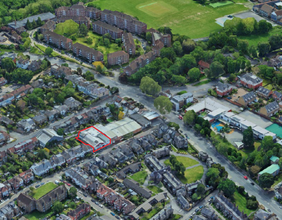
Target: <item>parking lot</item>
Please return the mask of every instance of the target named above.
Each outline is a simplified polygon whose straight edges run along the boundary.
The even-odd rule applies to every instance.
[[[243,138],[243,136],[242,132],[238,131],[239,130],[234,129],[233,132],[229,133],[230,134],[225,134],[226,139],[233,145],[235,146],[235,142],[242,142]]]
[[[249,121],[254,123],[263,128],[265,128],[271,125],[272,123],[272,122],[253,113],[249,111],[244,111],[239,114],[239,116],[240,116],[245,119]]]
[[[232,95],[232,99],[231,100],[235,102],[237,102],[239,98],[248,93],[245,89],[241,88],[238,88],[237,91],[237,93]]]

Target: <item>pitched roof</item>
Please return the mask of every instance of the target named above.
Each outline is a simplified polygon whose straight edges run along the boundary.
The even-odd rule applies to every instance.
[[[272,102],[265,106],[265,109],[268,111],[266,112],[271,112],[275,110],[279,109],[279,106],[277,102],[275,101],[273,102]]]
[[[108,55],[108,59],[116,58],[117,57],[124,56],[128,55],[129,56],[125,51],[115,51],[117,52],[109,53]]]
[[[247,73],[241,76],[239,76],[241,80],[247,83],[256,84],[258,84],[262,82],[263,80],[255,75],[250,73]]]
[[[201,67],[208,68],[210,67],[210,64],[202,60],[201,59],[198,63]]]
[[[269,14],[275,9],[273,7],[267,4],[265,4],[261,7],[261,11],[263,11],[267,13],[268,14]]]
[[[257,89],[257,91],[255,92],[261,93],[268,96],[269,95],[271,91],[266,88],[265,88],[261,86]]]
[[[250,92],[242,96],[242,97],[245,102],[249,102],[254,99],[256,98],[256,94],[252,91],[253,92]]]

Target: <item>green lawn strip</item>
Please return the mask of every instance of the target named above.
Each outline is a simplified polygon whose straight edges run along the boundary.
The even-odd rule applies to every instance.
[[[49,192],[54,189],[58,187],[57,186],[56,184],[52,182],[50,182],[46,183],[46,184],[42,186],[37,189],[34,190],[35,194],[34,193],[33,198],[37,199],[41,198],[41,197]]]
[[[180,175],[177,175],[177,176],[182,183],[185,184],[192,183],[196,181],[201,179],[203,175],[204,171],[203,166],[198,166],[193,168],[192,168],[185,171],[184,176]]]
[[[170,219],[173,220],[177,220],[181,218],[183,216],[179,214],[173,214],[172,218]]]
[[[278,174],[275,178],[274,184],[271,186],[273,187],[282,181],[282,173]]]
[[[43,219],[49,216],[53,213],[52,209],[51,209],[46,212],[42,213],[38,211],[34,211],[24,216],[25,217],[30,220],[34,220]]]
[[[141,185],[143,185],[145,181],[146,177],[147,179],[148,173],[145,171],[140,171],[136,173],[129,177],[139,183]]]
[[[94,5],[100,6],[102,10],[106,9],[120,11],[130,15],[138,17],[139,20],[146,23],[148,28],[158,28],[162,26],[167,26],[171,28],[173,33],[186,35],[192,38],[208,37],[212,31],[219,31],[222,27],[215,23],[215,19],[223,16],[249,10],[243,4],[236,4],[227,5],[222,7],[214,8],[202,5],[197,2],[192,0],[180,1],[171,0],[153,1],[136,0],[129,3],[129,0],[118,0],[120,1],[112,0],[96,0]],[[156,1],[157,5],[151,3],[155,3]]]
[[[273,27],[273,29],[267,33],[265,34],[256,35],[246,36],[239,36],[238,38],[242,40],[247,40],[249,44],[249,46],[253,45],[257,46],[259,42],[267,42],[270,36],[277,34],[281,34],[282,32],[282,28],[279,26],[275,26],[277,27]]]
[[[176,156],[176,157],[179,162],[183,163],[183,164],[186,168],[189,167],[193,166],[197,164],[199,164],[199,162],[193,159],[186,157],[180,156]],[[171,164],[169,160],[170,159],[168,159],[164,161],[164,164],[168,166],[171,166]]]
[[[234,195],[235,203],[238,207],[239,210],[244,212],[245,214],[249,215],[256,210],[251,210],[246,207],[247,205],[247,201],[245,197],[237,192],[235,192]]]
[[[214,8],[220,7],[233,4],[233,2],[229,1],[224,1],[226,2],[222,2],[210,3],[209,5]]]
[[[157,194],[163,192],[163,190],[156,186],[152,185],[150,186],[148,186],[146,187],[154,193]]]
[[[209,79],[207,80],[205,80],[198,83],[194,84],[194,86],[198,86],[206,84],[212,81]]]

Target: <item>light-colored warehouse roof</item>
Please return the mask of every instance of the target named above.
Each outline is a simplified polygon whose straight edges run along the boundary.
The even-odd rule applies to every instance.
[[[228,111],[231,109],[215,101],[210,98],[207,98],[202,101],[194,105],[193,105],[186,109],[186,111],[193,110],[196,112],[198,112],[202,110],[206,109],[212,112],[213,111],[214,111],[220,108],[224,110],[224,111]]]
[[[104,126],[100,125],[100,124],[95,127],[98,129],[110,138],[121,137],[125,136],[125,135],[133,132],[139,129],[141,129],[141,127],[138,123],[131,119],[126,117],[127,118],[121,119],[123,120],[113,122]]]

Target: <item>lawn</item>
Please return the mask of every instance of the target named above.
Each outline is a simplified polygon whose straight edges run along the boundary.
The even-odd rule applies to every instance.
[[[52,182],[50,182],[46,183],[46,184],[42,186],[37,189],[34,190],[35,193],[33,194],[33,198],[37,199],[41,198],[41,197],[57,187],[57,185],[56,184]]]
[[[280,174],[276,176],[274,180],[274,184],[271,186],[274,187],[275,186],[282,181],[282,173],[280,173]]]
[[[35,44],[35,45],[38,49],[44,53],[46,48],[46,47],[39,44]],[[52,57],[56,57],[60,55],[56,52],[54,50],[51,55]]]
[[[146,23],[148,28],[158,28],[162,26],[167,26],[172,29],[173,33],[184,34],[192,38],[208,37],[211,31],[219,31],[222,27],[215,23],[215,19],[226,15],[248,10],[243,4],[234,4],[216,8],[199,4],[197,1],[189,0],[184,1],[180,0],[150,0],[146,1],[142,0],[137,0],[133,1],[129,0],[97,0],[93,3],[103,9],[105,9],[121,11],[127,14],[138,17],[139,20]]]
[[[253,45],[257,46],[259,42],[267,42],[270,36],[277,34],[281,34],[282,32],[282,28],[279,26],[275,26],[277,27],[273,27],[273,28],[269,33],[257,35],[245,36],[239,36],[238,38],[243,40],[247,40],[249,44],[249,46]]]
[[[33,211],[33,212],[24,216],[26,218],[30,220],[34,220],[43,219],[49,216],[53,213],[52,209],[48,210],[47,212],[43,213],[37,211]]]
[[[89,31],[87,37],[77,38],[75,42],[74,40],[73,43],[79,43],[91,48],[94,48],[95,44],[99,41],[98,40],[102,38],[103,37],[99,35],[94,33],[91,31]],[[119,44],[113,43],[111,41],[110,47],[108,48],[104,46],[98,46],[97,50],[103,53],[104,57],[104,60],[107,60],[107,54],[122,50],[122,48],[117,45]],[[92,44],[87,44],[86,41],[87,38],[91,38],[92,40]],[[76,37],[76,34],[75,35]]]
[[[210,3],[209,5],[214,8],[216,8],[224,6],[233,4],[233,2],[229,1],[225,1],[227,2],[222,2]]]
[[[209,79],[207,80],[205,80],[198,83],[194,84],[194,86],[198,86],[206,84],[212,81]]]
[[[186,168],[189,167],[193,166],[194,165],[199,164],[199,162],[190,158],[181,156],[176,156],[176,157],[179,162],[183,163],[183,164]],[[168,166],[171,166],[171,164],[169,160],[170,159],[168,159],[164,161],[164,164]]]
[[[177,176],[182,183],[185,184],[193,183],[194,182],[201,179],[203,175],[204,171],[203,166],[199,166],[195,167],[191,169],[186,170],[184,174],[184,177],[179,175]]]
[[[145,181],[146,177],[147,179],[148,173],[145,171],[140,171],[136,173],[129,177],[139,183],[141,185],[143,185]]]
[[[238,207],[239,210],[244,212],[245,214],[250,215],[250,213],[254,212],[256,210],[251,210],[247,208],[246,209],[247,202],[246,198],[242,195],[237,192],[235,192],[234,195],[235,203]]]
[[[163,192],[163,190],[156,186],[152,185],[151,186],[147,186],[147,188],[155,194],[157,194]]]

